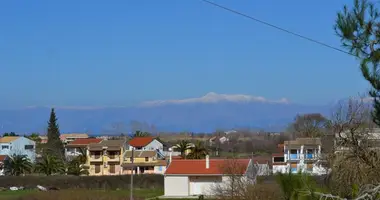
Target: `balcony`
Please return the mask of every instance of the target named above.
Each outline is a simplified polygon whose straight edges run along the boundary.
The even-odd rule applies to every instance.
[[[310,153],[306,154],[305,155],[305,160],[313,160],[318,159],[318,156],[315,154],[310,154],[312,153],[308,154]]]
[[[107,160],[107,161],[112,162],[119,162],[120,160],[120,156],[118,155],[108,155]]]
[[[99,161],[97,162],[102,162],[103,160],[101,155],[91,155],[90,158],[90,162],[94,162]]]
[[[300,159],[300,155],[298,154],[289,154],[289,160],[299,160]]]

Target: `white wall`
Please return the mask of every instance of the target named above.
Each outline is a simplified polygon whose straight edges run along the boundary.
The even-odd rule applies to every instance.
[[[189,194],[189,181],[188,176],[167,176],[167,174],[164,178],[164,195],[167,196],[188,196]]]
[[[272,165],[272,170],[273,174],[280,173],[287,173],[288,171],[288,166],[286,165]]]
[[[216,185],[222,183],[223,179],[222,176],[192,176],[194,177],[189,177],[190,187],[190,195],[213,195],[213,190],[215,189]]]
[[[11,147],[13,148],[9,151],[8,155],[14,155],[12,154],[21,155],[26,155],[33,163],[35,160],[36,156],[35,149],[36,147],[35,142],[27,138],[23,137],[19,137],[19,138],[11,142]],[[25,149],[25,145],[32,145],[34,146],[33,149],[27,150]]]
[[[162,153],[163,149],[163,144],[158,141],[155,139],[154,140],[143,148],[143,150],[154,150],[159,149]]]

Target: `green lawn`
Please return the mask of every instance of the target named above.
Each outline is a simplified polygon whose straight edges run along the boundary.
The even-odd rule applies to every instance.
[[[7,200],[24,199],[28,199],[27,197],[31,197],[30,199],[39,199],[44,200],[51,199],[55,200],[74,199],[79,199],[91,197],[91,199],[118,199],[116,200],[123,199],[129,199],[129,194],[130,196],[129,190],[86,190],[80,189],[76,190],[70,189],[72,190],[64,190],[56,191],[42,192],[35,190],[8,191],[0,192],[0,200]],[[163,195],[163,190],[155,189],[134,189],[134,197],[139,199],[143,199],[155,197]]]

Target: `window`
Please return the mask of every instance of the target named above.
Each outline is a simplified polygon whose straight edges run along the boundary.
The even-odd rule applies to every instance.
[[[148,162],[149,160],[149,158],[147,157],[145,157],[145,162]]]
[[[34,145],[25,145],[25,150],[33,150],[34,149]]]
[[[313,164],[307,164],[307,171],[312,172],[313,170]]]
[[[109,167],[110,167],[109,170],[110,173],[113,174],[116,172],[116,168],[114,164],[110,164]]]
[[[95,167],[95,173],[100,173],[101,169],[100,171],[101,167],[100,169],[100,164],[96,164]]]
[[[274,157],[273,160],[273,162],[284,162],[284,157]]]
[[[2,147],[1,145],[2,149],[9,149],[9,146],[7,145],[2,145]]]

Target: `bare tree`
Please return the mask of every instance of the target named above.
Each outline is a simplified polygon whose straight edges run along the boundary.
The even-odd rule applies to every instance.
[[[322,137],[325,131],[325,127],[328,120],[321,114],[319,113],[308,113],[310,114],[297,115],[294,121],[289,127],[288,132],[292,133],[291,134],[291,138],[294,139],[300,137]]]
[[[226,176],[228,180],[225,180],[221,183],[215,184],[212,190],[212,194],[218,199],[234,200],[237,199],[252,199],[248,197],[251,191],[251,187],[255,184],[257,177],[259,173],[259,169],[258,165],[251,163],[251,165],[247,167],[241,160],[237,159],[227,159],[221,167],[225,178]]]
[[[380,181],[380,159],[379,148],[375,146],[379,140],[373,130],[374,124],[372,120],[370,106],[363,101],[363,98],[353,98],[345,102],[341,102],[336,110],[333,114],[331,121],[329,123],[329,127],[335,135],[335,146],[332,152],[326,157],[332,172],[329,177],[331,189],[339,194],[352,197],[352,191],[354,187],[360,188],[361,187],[368,184],[377,183]]]

